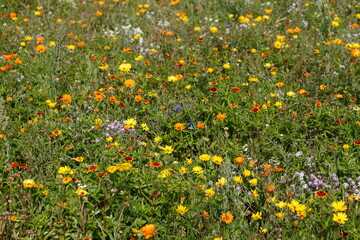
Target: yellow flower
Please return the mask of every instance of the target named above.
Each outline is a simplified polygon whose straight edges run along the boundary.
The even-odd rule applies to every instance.
[[[84,196],[87,195],[87,190],[86,192],[83,188],[79,188],[75,191],[75,195],[76,194],[80,196]]]
[[[232,67],[228,64],[224,64],[223,67],[225,69],[230,69]]]
[[[251,76],[248,80],[248,81],[253,82],[258,82],[259,81],[258,78],[252,77]]]
[[[282,108],[282,103],[280,102],[276,102],[274,105],[279,108]]]
[[[142,60],[144,57],[145,56],[140,55],[136,57],[135,60],[138,61]]]
[[[340,212],[339,213],[333,214],[333,216],[332,220],[339,223],[340,224],[345,224],[346,220],[347,222],[348,220],[346,213]]]
[[[249,183],[253,186],[257,185],[258,180],[256,178],[254,179],[249,180]]]
[[[236,176],[232,179],[237,183],[238,183],[238,184],[243,182],[242,178],[240,176]]]
[[[81,162],[85,159],[81,156],[77,157],[73,159],[78,162]]]
[[[207,154],[203,154],[199,156],[199,159],[202,161],[209,161],[211,158],[211,156]]]
[[[213,189],[211,187],[210,189],[206,189],[205,192],[205,196],[210,197],[214,195],[215,193]]]
[[[117,170],[118,170],[117,166],[110,166],[106,169],[107,171],[108,172],[113,173]]]
[[[197,174],[202,174],[203,172],[203,168],[200,166],[195,166],[194,168],[193,166],[192,172],[196,173]]]
[[[291,91],[289,92],[287,92],[287,96],[292,97],[296,95],[296,93]]]
[[[215,155],[216,156],[212,156],[212,162],[213,162],[218,165],[222,165],[223,159],[222,157]]]
[[[279,202],[274,205],[281,209],[287,206],[287,203],[286,203],[282,201]]]
[[[184,167],[181,167],[179,170],[180,175],[181,174],[185,174],[187,171],[188,170]]]
[[[64,174],[71,173],[72,172],[71,168],[70,168],[66,166],[64,167],[60,167],[58,171],[59,174]]]
[[[244,176],[247,177],[251,176],[251,171],[249,170],[244,170],[243,173]]]
[[[274,47],[280,49],[282,47],[283,43],[279,41],[275,41],[274,43]]]
[[[126,126],[128,126],[130,128],[134,128],[137,123],[137,121],[133,118],[129,118],[131,119],[128,119],[124,122],[126,122]]]
[[[176,210],[179,214],[183,215],[188,211],[187,207],[180,204],[181,205],[178,205]]]
[[[73,45],[69,45],[68,44],[67,49],[71,51],[75,49],[75,46]]]
[[[213,33],[218,31],[218,28],[213,26],[208,29],[212,32],[213,32]]]
[[[255,212],[257,213],[253,213],[251,217],[255,220],[259,220],[262,219],[262,213],[260,212]]]
[[[121,172],[129,170],[134,166],[130,163],[123,163],[121,164],[117,164],[116,166],[117,170],[119,170]]]
[[[254,197],[255,198],[259,197],[259,193],[258,195],[257,190],[251,190],[253,198]]]
[[[283,212],[280,212],[275,214],[278,218],[284,218],[284,213]]]
[[[224,186],[227,182],[227,180],[223,177],[221,177],[216,183],[217,186]]]
[[[122,72],[129,72],[132,66],[130,63],[123,63],[121,64],[120,64],[118,69]]]
[[[62,183],[66,184],[67,183],[71,182],[72,180],[72,178],[70,177],[66,177],[62,179]]]
[[[331,206],[333,207],[334,211],[339,212],[345,211],[347,208],[347,206],[346,206],[344,201],[339,201],[337,202],[332,202]]]
[[[110,66],[107,64],[101,64],[98,68],[102,70],[104,70],[108,68]]]
[[[162,138],[160,136],[156,136],[154,139],[154,142],[157,143],[161,142]]]
[[[344,143],[343,148],[346,149],[350,148],[350,145],[346,144],[345,145]]]
[[[23,181],[23,186],[27,188],[35,187],[35,185],[36,185],[34,180],[30,179],[27,179]]]
[[[332,27],[338,27],[339,26],[339,22],[335,21],[332,22]]]
[[[165,147],[160,147],[162,146],[158,147],[165,152],[165,153],[170,154],[173,152],[173,148],[170,146],[166,145]]]

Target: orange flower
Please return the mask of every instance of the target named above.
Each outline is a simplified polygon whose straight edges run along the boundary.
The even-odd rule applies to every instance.
[[[195,126],[199,128],[204,128],[205,126],[205,124],[203,123],[199,123]]]
[[[185,127],[183,123],[176,123],[174,127],[175,129],[176,130],[181,131],[185,129]]]
[[[56,130],[51,133],[56,136],[63,134],[62,133],[62,131],[58,130]]]
[[[46,51],[47,49],[44,45],[40,44],[41,45],[37,45],[36,50],[37,51],[40,53],[42,53]]]
[[[221,121],[222,121],[228,116],[225,114],[220,113],[215,116]]]
[[[134,100],[137,102],[143,101],[141,100],[143,99],[141,95],[135,95]]]
[[[135,81],[131,79],[126,80],[124,81],[124,85],[129,88],[133,88],[135,85]]]
[[[245,161],[245,158],[240,156],[238,157],[236,157],[235,160],[236,163],[241,164]]]
[[[140,229],[143,234],[144,234],[145,238],[145,239],[149,239],[150,238],[156,234],[155,227],[155,225],[153,224],[147,224]]]
[[[227,224],[231,223],[233,221],[234,217],[230,212],[226,212],[228,213],[223,213],[221,216],[221,221],[226,223]]]
[[[319,190],[315,192],[315,196],[318,198],[326,198],[327,197],[327,193],[323,191]]]
[[[271,192],[275,190],[277,188],[273,185],[268,185],[266,188],[267,190]]]
[[[72,102],[72,98],[70,94],[64,94],[62,98],[63,101],[68,103]]]

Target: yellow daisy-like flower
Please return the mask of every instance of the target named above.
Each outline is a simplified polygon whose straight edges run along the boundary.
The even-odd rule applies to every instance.
[[[129,118],[131,119],[127,119],[126,122],[126,126],[128,126],[130,128],[134,128],[137,123],[137,121],[133,118]]]
[[[199,156],[199,159],[202,161],[209,161],[211,158],[211,156],[207,154],[203,154]]]
[[[192,172],[198,174],[202,174],[203,172],[203,168],[199,166],[195,166],[194,168],[193,166]]]
[[[222,157],[216,155],[211,157],[212,161],[213,162],[218,165],[222,165],[223,159]]]
[[[331,206],[333,207],[334,211],[339,212],[345,211],[347,208],[347,206],[346,206],[344,201],[339,201],[337,202],[332,202]]]
[[[215,192],[211,187],[210,189],[206,189],[205,192],[205,196],[210,197],[214,195],[215,193]]]
[[[339,213],[333,214],[333,216],[332,220],[340,224],[345,224],[346,220],[347,222],[348,220],[346,213],[340,212]]]
[[[188,208],[187,207],[180,204],[181,205],[178,205],[176,210],[179,214],[184,215],[188,210]]]
[[[262,213],[260,212],[255,212],[257,213],[253,213],[251,217],[255,220],[259,220],[262,219]]]

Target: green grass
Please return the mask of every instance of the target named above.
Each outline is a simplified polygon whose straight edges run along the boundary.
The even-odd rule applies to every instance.
[[[347,235],[347,239],[358,239],[360,184],[360,114],[359,98],[360,88],[360,45],[359,41],[360,7],[355,1],[235,1],[155,1],[141,2],[114,0],[94,1],[84,0],[40,1],[23,0],[19,1],[0,1],[0,24],[2,28],[0,42],[0,169],[0,239],[244,239],[337,239]],[[346,208],[332,207],[338,201],[343,201]],[[347,216],[343,222],[336,217],[343,213]]]

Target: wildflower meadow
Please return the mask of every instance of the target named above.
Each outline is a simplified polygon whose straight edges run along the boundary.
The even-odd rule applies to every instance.
[[[360,2],[352,0],[309,0],[305,1],[267,0],[101,0],[0,0],[0,239],[8,240],[17,239],[135,240],[150,239],[226,240],[295,239],[360,239]]]

